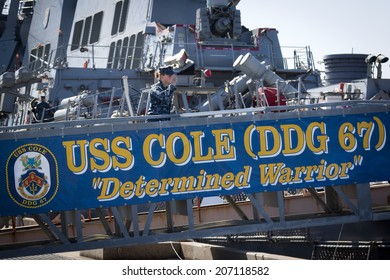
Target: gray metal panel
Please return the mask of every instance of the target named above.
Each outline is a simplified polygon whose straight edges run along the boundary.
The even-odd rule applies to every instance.
[[[195,15],[194,11],[199,8],[206,6],[206,1],[204,0],[183,1],[171,0],[155,0],[150,2],[154,3],[153,4],[153,9],[151,19],[152,22],[156,22],[168,25],[179,24],[195,24]]]
[[[0,93],[0,112],[9,113],[13,112],[14,108],[15,96],[11,95],[8,95],[4,93]]]

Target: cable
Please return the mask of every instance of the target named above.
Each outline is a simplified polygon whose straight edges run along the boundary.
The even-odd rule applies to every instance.
[[[178,253],[174,247],[174,246],[171,240],[170,242],[171,246],[177,257],[181,260],[183,260]]]
[[[338,244],[340,240],[342,232],[344,225],[345,224],[342,224],[339,234],[338,239],[336,245],[336,247],[332,258],[334,261],[336,253],[337,252]]]

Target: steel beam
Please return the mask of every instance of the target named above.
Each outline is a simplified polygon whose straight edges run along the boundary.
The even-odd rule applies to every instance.
[[[80,210],[61,213],[61,224],[54,224],[47,214],[33,215],[38,225],[19,227],[0,230],[0,258],[8,258],[18,256],[91,249],[116,247],[170,241],[252,233],[291,229],[295,229],[358,223],[368,221],[383,221],[390,220],[390,209],[386,197],[390,196],[390,185],[371,187],[357,185],[363,189],[357,192],[359,215],[349,208],[348,202],[343,207],[343,211],[338,214],[315,210],[311,211],[304,210],[305,214],[299,215],[295,214],[303,211],[290,209],[293,201],[296,205],[309,204],[310,199],[315,202],[314,198],[306,196],[283,197],[283,192],[278,192],[278,208],[273,212],[274,207],[268,207],[255,198],[258,194],[248,196],[250,202],[235,202],[233,208],[231,204],[218,205],[197,208],[193,206],[192,200],[185,201],[187,214],[174,215],[171,211],[172,224],[167,224],[166,217],[168,211],[155,211],[157,205],[151,204],[147,213],[138,213],[138,205],[132,205],[119,208],[115,207],[108,209],[96,209],[97,217],[94,219],[82,218]],[[236,206],[248,219],[244,221],[237,212]],[[201,222],[198,212],[203,212]],[[258,217],[252,212],[255,207]],[[110,215],[106,217],[102,212],[106,212]],[[130,219],[132,227],[128,226]]]

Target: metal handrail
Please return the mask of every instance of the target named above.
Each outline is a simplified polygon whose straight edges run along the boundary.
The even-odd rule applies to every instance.
[[[169,115],[171,121],[197,118],[204,119],[206,117],[229,116],[251,116],[255,115],[264,116],[268,119],[279,119],[284,117],[292,117],[291,113],[296,117],[325,116],[329,111],[333,114],[351,114],[364,107],[366,112],[375,107],[379,111],[383,111],[388,112],[390,107],[390,101],[364,100],[352,100],[347,102],[339,102],[297,105],[281,106],[263,107],[257,108],[253,107],[249,108],[241,109],[187,113]],[[129,123],[142,123],[147,126],[146,120],[151,119],[158,119],[162,117],[158,115],[149,115],[145,116],[134,116],[114,118],[102,118],[78,120],[41,123],[26,125],[21,125],[9,127],[0,127],[0,133],[10,133],[14,134],[20,132],[55,128],[60,129],[73,128],[98,125],[101,126],[110,126],[124,124],[129,125]],[[335,109],[333,110],[327,110],[322,108]],[[224,122],[224,118],[214,118],[223,120]]]
[[[110,60],[109,53],[110,52],[106,51],[107,55],[102,56],[99,50],[114,48],[114,52],[111,60],[120,60],[137,59],[129,55],[123,59],[123,50],[126,54],[130,50],[142,50],[144,47],[130,46],[126,46],[94,45],[88,45],[84,46],[80,49],[69,51],[71,44],[68,45],[60,46],[50,52],[50,56],[46,59],[34,56],[36,60],[29,64],[33,64],[40,60],[42,65],[39,69],[32,69],[38,71],[42,69],[52,68],[58,66],[58,61],[62,61],[64,67],[75,67],[75,65],[71,65],[69,60],[76,59],[90,60],[93,68],[95,68],[96,62],[100,60]],[[206,67],[203,56],[202,51],[199,51],[199,48],[215,45],[203,44],[199,42],[196,43],[180,43],[180,46],[185,45],[185,48],[189,57],[192,57],[200,68]],[[297,49],[306,51],[304,57],[307,61],[308,68],[314,67],[311,54],[309,47],[292,47],[288,46],[286,47],[282,46],[281,50],[294,48],[295,53],[293,57],[286,57],[285,60],[291,59],[295,61],[297,57],[296,53]],[[236,45],[230,44],[223,46],[226,48],[231,50],[232,65],[236,59],[234,49]],[[153,66],[157,67],[160,65],[154,65],[160,63],[156,56],[157,49],[162,47],[157,43],[154,52],[155,55],[152,62]],[[141,69],[149,69],[148,65],[145,65],[144,61],[140,63]],[[122,63],[120,69],[128,69],[124,66],[127,63]],[[98,68],[109,68],[107,64]],[[292,69],[297,69],[296,62],[294,64]],[[285,66],[288,70],[288,63],[285,61]],[[179,43],[169,43],[175,45],[179,45]],[[255,47],[248,44],[248,48]],[[77,67],[81,67],[81,65],[77,65]],[[55,55],[60,52],[60,55]],[[142,59],[146,59],[143,56]]]

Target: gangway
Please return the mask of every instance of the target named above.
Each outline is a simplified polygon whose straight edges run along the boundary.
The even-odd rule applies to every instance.
[[[0,217],[4,225],[11,221],[9,226],[0,230],[0,258],[134,245],[226,235],[349,224],[388,221],[390,217],[390,189],[386,183],[373,185],[372,182],[385,182],[389,180],[390,147],[387,137],[389,122],[387,101],[360,101],[356,101],[290,106],[255,108],[171,115],[171,121],[157,122],[145,122],[147,116],[66,121],[0,128],[1,161]],[[285,194],[298,189],[306,189],[304,198],[311,197],[299,211],[292,208]],[[224,198],[226,203],[221,205],[202,206],[202,200],[209,197]],[[232,198],[242,193],[247,199],[239,203]],[[29,225],[20,223],[28,220],[34,222]]]

